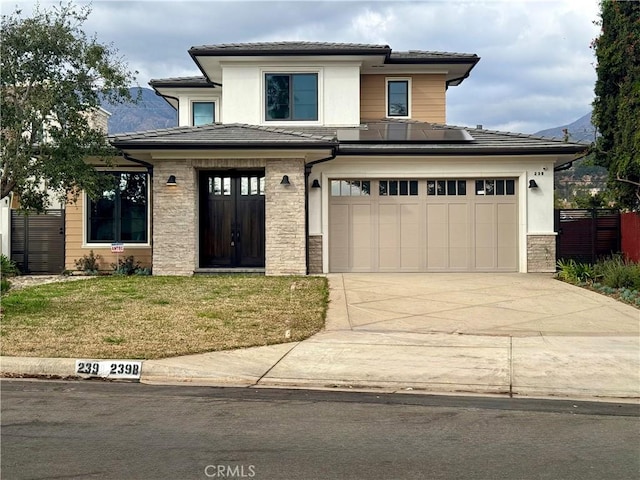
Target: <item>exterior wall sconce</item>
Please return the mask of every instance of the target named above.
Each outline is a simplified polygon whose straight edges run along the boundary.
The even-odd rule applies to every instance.
[[[529,188],[538,188],[538,185],[534,179],[530,179],[532,180],[529,180]]]
[[[282,179],[280,183],[281,185],[288,186],[290,185],[290,183],[288,175],[283,175]]]
[[[167,186],[176,186],[177,184],[175,175],[170,175],[166,183]]]
[[[312,183],[311,188],[321,188],[321,186],[318,179],[314,179]]]

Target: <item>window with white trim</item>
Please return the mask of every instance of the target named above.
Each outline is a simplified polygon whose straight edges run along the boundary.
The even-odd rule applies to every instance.
[[[192,102],[192,125],[195,126],[210,124],[215,123],[215,102],[208,101],[206,102]]]
[[[318,121],[318,73],[265,73],[265,121]]]
[[[386,79],[386,86],[387,112],[388,117],[410,117],[410,79]]]

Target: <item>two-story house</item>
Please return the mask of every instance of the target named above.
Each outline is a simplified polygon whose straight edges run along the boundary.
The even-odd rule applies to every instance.
[[[73,252],[105,249],[112,241],[124,241],[127,252],[152,261],[154,274],[188,275],[210,271],[263,271],[268,275],[340,272],[460,272],[475,271],[546,272],[555,270],[555,237],[553,219],[553,169],[583,155],[584,145],[523,135],[446,125],[446,92],[462,83],[479,60],[477,55],[423,51],[394,52],[389,46],[301,42],[210,45],[190,48],[189,54],[203,75],[196,77],[151,80],[150,85],[178,110],[179,128],[110,136],[110,142],[122,152],[120,190],[106,193],[106,208],[100,209],[100,201],[86,201],[66,218],[77,229]]]

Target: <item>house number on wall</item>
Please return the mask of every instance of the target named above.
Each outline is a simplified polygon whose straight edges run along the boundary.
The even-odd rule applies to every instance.
[[[534,171],[534,176],[543,176],[544,174],[544,172],[542,171],[536,171],[535,173]]]

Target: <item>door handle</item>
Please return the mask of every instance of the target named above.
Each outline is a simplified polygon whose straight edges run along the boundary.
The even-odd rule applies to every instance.
[[[231,245],[232,247],[235,246],[234,237],[234,233],[235,232],[231,231]]]

